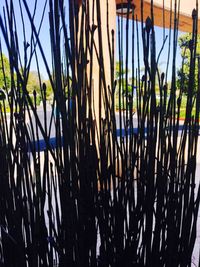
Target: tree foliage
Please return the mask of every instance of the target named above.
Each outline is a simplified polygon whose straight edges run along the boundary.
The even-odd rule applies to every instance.
[[[7,58],[3,53],[1,57],[0,55],[0,88],[2,88],[6,86],[8,89],[10,85],[10,66],[8,58]]]
[[[45,80],[44,82],[46,86],[46,98],[49,100],[52,96],[53,98],[53,91],[50,80]]]
[[[30,94],[32,94],[35,90],[39,95],[40,93],[40,84],[39,77],[37,71],[30,71],[29,73],[27,85],[27,89]]]
[[[129,69],[126,70],[123,65],[122,62],[118,61],[116,62],[115,71],[115,77],[118,82],[118,88],[119,86],[119,80],[121,81],[122,93],[123,94],[125,94],[126,93],[126,86],[128,89],[128,92],[131,93],[132,89],[132,78],[128,77],[128,82],[127,87],[126,84],[126,79],[125,77],[128,72],[129,74]],[[119,87],[117,91],[119,94]]]
[[[123,66],[122,62],[118,61],[116,62],[115,75],[116,79],[117,79],[121,78],[122,80],[122,78],[126,73],[126,71],[123,67]]]
[[[187,33],[185,34],[180,36],[179,39],[178,43],[181,50],[181,54],[183,62],[182,66],[179,70],[178,68],[177,75],[178,76],[177,83],[178,87],[183,90],[183,92],[187,94],[188,90],[191,90],[191,88],[188,88],[189,84],[190,68],[190,57],[191,59],[190,53],[191,55],[190,49],[192,37],[192,35],[191,33]],[[194,88],[192,88],[194,94],[196,92],[197,88],[197,74],[198,70],[197,63],[198,65],[197,59],[199,55],[200,57],[200,36],[199,34],[197,40],[197,44],[196,55],[197,55],[195,63],[195,73]]]

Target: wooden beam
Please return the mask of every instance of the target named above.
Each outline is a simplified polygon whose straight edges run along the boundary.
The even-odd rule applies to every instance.
[[[154,13],[154,24],[157,26],[168,28],[170,27],[170,9],[169,5],[165,6],[164,11],[162,5],[158,3],[158,1],[156,3],[155,1],[153,9]],[[192,32],[193,24],[192,17],[192,13],[191,15],[183,13],[184,12],[180,11],[179,22],[179,30],[185,32]],[[144,22],[148,16],[151,17],[151,4],[150,0],[147,0],[143,2],[143,14]],[[141,0],[132,0],[132,2],[135,6],[135,16],[137,16],[138,21],[141,21]],[[172,29],[174,26],[174,13],[172,10]],[[117,4],[124,2],[128,2],[126,1],[120,0],[116,0],[116,4]],[[198,20],[198,33],[200,33],[200,20]],[[196,1],[192,1],[193,3]],[[130,15],[131,19],[132,15]],[[159,2],[163,2],[161,1],[159,1]],[[194,7],[195,9],[195,4]]]

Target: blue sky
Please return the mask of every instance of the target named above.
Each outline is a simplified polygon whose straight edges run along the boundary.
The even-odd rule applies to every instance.
[[[170,50],[170,56],[168,74],[168,80],[170,80],[171,76],[172,67],[171,66],[172,62],[173,44],[173,29],[171,32],[171,44],[169,49],[169,38],[170,30],[168,29],[164,29],[160,27],[155,26],[155,31],[156,51],[156,58],[157,58],[160,52],[163,45],[163,41],[166,36],[167,36],[167,38],[159,58],[159,61],[158,66],[161,71],[165,72],[166,70],[167,61],[168,57],[168,50]],[[143,60],[142,40],[141,29],[141,24],[139,21],[138,26],[139,43],[140,51],[140,59],[139,57],[140,65],[141,69],[142,69],[144,65]],[[181,68],[180,67],[182,63],[181,53],[179,46],[177,46],[177,55],[176,60],[177,64],[177,68]],[[122,26],[123,24],[124,40],[123,44],[124,50],[124,58],[126,53],[125,49],[126,45],[126,33],[125,35],[126,27],[126,19],[123,19]],[[128,40],[129,40],[129,50],[131,51],[132,44],[131,32],[130,32]],[[131,66],[131,56],[132,58],[131,52],[130,53],[129,51],[128,62],[129,62],[129,66]],[[135,51],[135,63],[136,65],[138,60],[137,57],[137,52]],[[129,28],[132,28],[132,24],[131,20],[130,23]],[[179,31],[179,36],[184,33],[180,32]],[[118,49],[118,41],[117,43],[117,51]],[[136,50],[136,41],[135,43],[135,50]],[[135,34],[135,39],[136,37],[136,32]]]
[[[50,41],[49,28],[48,7],[48,2],[46,8],[43,22],[40,33],[40,40],[43,47],[44,47],[45,55],[49,63],[50,66],[51,64],[51,52]],[[21,18],[21,14],[19,4],[19,0],[15,0],[14,2],[13,0],[16,20],[18,39],[19,44],[19,48],[22,59],[23,60],[24,55],[23,51],[24,47],[24,40],[22,22]],[[22,8],[24,23],[25,25],[26,41],[30,43],[31,29],[30,23],[26,12],[23,3],[23,1],[21,0],[21,4]],[[37,5],[35,17],[34,21],[37,29],[39,28],[40,22],[42,17],[43,9],[45,4],[45,0],[40,0]],[[39,63],[40,61],[40,68],[42,75],[43,73],[44,78],[47,78],[46,70],[38,48],[37,48]],[[33,15],[34,6],[35,2],[34,0],[31,0],[27,1],[30,10]],[[2,44],[3,53],[8,54],[7,51],[2,35],[1,30],[0,31],[0,36]],[[3,13],[3,6],[5,6],[5,0],[1,0],[0,3],[0,14],[2,17]],[[36,70],[36,62],[34,56],[33,58],[31,68],[32,70]]]
[[[48,2],[47,4],[44,19],[40,34],[40,40],[43,47],[48,62],[51,67],[51,58],[50,37],[49,32],[48,9]],[[23,31],[19,5],[19,0],[14,1],[14,7],[16,19],[17,30],[19,41],[20,52],[23,59]],[[163,28],[155,27],[156,38],[157,56],[159,52],[163,42]],[[40,0],[37,7],[35,17],[35,22],[36,28],[38,28],[42,15],[44,5],[45,1],[44,0]],[[31,29],[28,17],[27,18],[26,12],[23,6],[23,1],[21,0],[24,17],[25,28],[27,43],[30,39]],[[167,60],[168,48],[168,41],[167,41],[164,48],[160,58],[160,69],[165,70]],[[37,49],[40,66],[40,70],[46,80],[47,74],[39,50]],[[34,5],[35,1],[29,0],[27,2],[29,6],[31,13],[33,13]],[[7,50],[4,43],[1,31],[0,32],[0,36],[3,48],[3,52],[7,55]],[[0,1],[0,11],[1,17],[3,14],[3,7],[5,4],[5,0]],[[178,51],[177,56],[177,66],[180,66],[181,62],[180,51]],[[34,57],[33,59],[31,69],[36,71],[36,63]],[[131,68],[131,56],[129,53],[128,63],[129,61],[129,68]],[[141,50],[140,62],[142,67],[143,56]],[[139,34],[141,37],[141,27],[139,22]],[[131,47],[131,36],[129,36],[129,47]],[[66,17],[68,17],[68,8],[66,8]],[[124,19],[123,25],[125,33],[125,25],[126,23]],[[166,35],[168,35],[168,31],[166,28]],[[139,42],[141,48],[141,38]],[[117,55],[115,60],[118,60]],[[170,77],[170,71],[169,73],[169,79]],[[172,52],[172,47],[170,49]],[[125,37],[124,40],[125,42]]]

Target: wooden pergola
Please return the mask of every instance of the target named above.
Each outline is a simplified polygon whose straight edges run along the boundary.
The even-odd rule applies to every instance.
[[[116,32],[116,17],[120,13],[117,5],[124,3],[128,4],[128,0],[99,0],[99,4],[101,9],[101,27],[103,38],[103,47],[104,65],[105,77],[107,82],[107,86],[110,85],[111,78],[110,65],[106,61],[109,57],[108,39],[107,30],[107,14],[109,14],[108,19],[109,28]],[[172,17],[171,21],[173,24],[175,14],[174,9],[174,4],[175,0],[154,0],[153,10],[154,18],[154,25],[162,27],[169,28],[170,26],[170,17]],[[179,26],[179,30],[183,32],[192,32],[193,25],[192,14],[193,9],[196,8],[196,0],[180,0]],[[94,100],[94,110],[96,114],[96,118],[98,122],[99,107],[102,100],[99,97],[99,66],[98,61],[96,55],[93,55],[93,82],[94,88],[92,97]],[[143,0],[143,17],[145,21],[148,16],[151,17],[151,0]],[[134,8],[134,13],[137,17],[138,21],[141,21],[141,0],[131,0],[131,4],[133,4]],[[89,0],[89,7],[91,12],[93,10],[93,4],[96,5],[96,1]],[[96,40],[97,48],[98,50],[98,32],[96,31],[94,35],[94,40]],[[98,26],[98,21],[96,12],[94,17],[94,21]],[[83,0],[75,0],[80,6]],[[92,24],[93,22],[90,18],[89,24],[93,25]],[[127,12],[126,14],[122,14],[122,16],[127,17]],[[130,20],[132,17],[132,13],[130,13]],[[174,27],[172,23],[172,28]],[[200,29],[200,22],[199,27]]]
[[[169,28],[170,26],[170,17],[172,13],[172,26],[173,28],[174,16],[174,10],[175,0],[154,0],[154,5],[153,9],[154,13],[154,24],[157,26]],[[180,0],[179,26],[179,30],[185,32],[191,32],[193,27],[192,14],[193,9],[196,8],[196,0]],[[149,16],[151,16],[151,0],[144,0],[143,3],[143,14],[144,20]],[[131,3],[135,6],[134,13],[138,20],[141,21],[141,0],[131,0]],[[117,4],[126,3],[129,1],[125,0],[115,0]],[[198,31],[200,34],[200,21],[199,19],[198,27]],[[177,9],[178,11],[178,7],[177,5]],[[132,15],[130,15],[131,19]]]

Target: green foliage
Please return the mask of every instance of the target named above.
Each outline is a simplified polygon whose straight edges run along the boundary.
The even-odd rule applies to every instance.
[[[188,34],[181,35],[178,42],[181,49],[181,54],[183,61],[183,68],[178,69],[177,74],[178,78],[177,81],[177,85],[179,89],[183,89],[181,90],[187,95],[188,87],[190,72],[190,51],[189,47],[191,43],[192,35],[191,33],[186,33]],[[197,62],[198,64],[197,59],[196,57],[195,66],[195,77],[194,84],[193,93],[195,93],[197,89],[197,73],[198,71]],[[197,44],[197,48],[196,53],[198,57],[200,54],[200,35],[198,35]]]
[[[8,89],[10,86],[10,66],[8,58],[3,54],[2,57],[0,55],[0,88],[2,88],[6,86],[7,86]],[[5,77],[4,75],[5,72]]]
[[[35,90],[39,95],[40,93],[40,85],[38,73],[35,71],[30,71],[29,73],[27,85],[27,89],[30,94],[32,94]]]
[[[53,95],[53,91],[50,80],[45,80],[44,82],[46,86],[46,96],[47,100],[50,100]]]
[[[6,96],[3,90],[1,88],[0,90],[0,101],[3,100],[7,99],[6,98]]]
[[[117,62],[116,63],[115,73],[115,77],[118,81],[118,79],[123,77],[126,73],[126,70],[121,68],[123,68],[123,67],[121,62],[119,61]]]
[[[36,93],[36,104],[39,105],[41,101],[41,92],[39,76],[37,71],[30,71],[29,74],[26,88],[30,95],[32,99],[32,101],[34,101],[34,97],[33,96],[35,91]],[[42,79],[42,77],[40,77],[41,79],[41,83],[43,82]]]
[[[122,86],[123,90],[122,88],[122,94],[125,94],[126,90],[126,81],[125,77],[126,73],[129,73],[129,70],[124,69],[122,63],[120,62],[116,62],[115,72],[115,76],[116,80],[121,81]],[[131,92],[132,91],[131,86],[127,85],[128,92]],[[118,85],[119,87],[119,83],[118,81]],[[118,89],[117,91],[119,91]]]
[[[36,105],[39,106],[41,102],[41,95],[38,95],[37,93],[36,97]],[[32,101],[33,104],[35,101],[34,102],[34,97],[32,94],[30,97]]]

